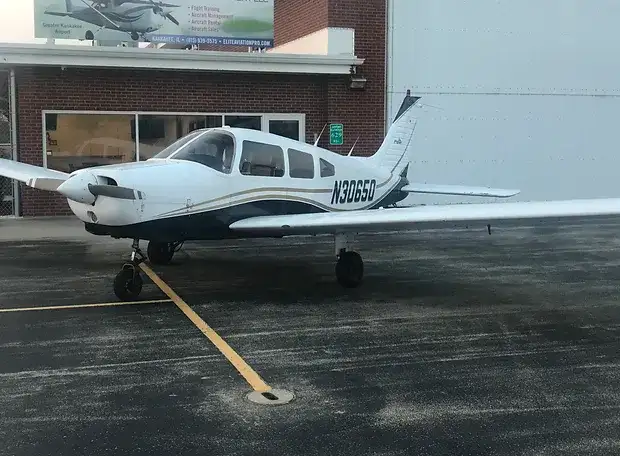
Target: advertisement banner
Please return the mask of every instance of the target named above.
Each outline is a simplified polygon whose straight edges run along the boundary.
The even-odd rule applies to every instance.
[[[157,43],[227,45],[273,47],[274,29],[274,0],[64,0],[34,0],[35,38],[73,39],[152,42]]]

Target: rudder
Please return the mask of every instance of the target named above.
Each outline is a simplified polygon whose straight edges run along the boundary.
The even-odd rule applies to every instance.
[[[411,96],[411,91],[407,89],[407,93],[401,105],[393,123],[390,127],[380,147],[370,159],[375,166],[385,169],[392,173],[401,173],[407,166],[409,162],[406,158],[407,152],[416,127],[417,121],[414,115],[414,108],[420,97]]]

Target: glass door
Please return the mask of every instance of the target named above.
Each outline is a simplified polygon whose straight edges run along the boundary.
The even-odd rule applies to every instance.
[[[267,114],[263,116],[263,131],[264,131],[299,141],[305,142],[305,125],[303,115],[293,114]]]

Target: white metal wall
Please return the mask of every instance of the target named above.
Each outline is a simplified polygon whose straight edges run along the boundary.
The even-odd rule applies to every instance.
[[[522,189],[522,194],[510,200],[539,200],[565,198],[620,196],[620,148],[618,139],[620,130],[620,2],[615,0],[404,0],[388,0],[388,35],[387,124],[391,122],[408,87],[425,107],[412,144],[415,161],[409,174],[410,180],[437,183],[499,186]],[[480,201],[472,198],[415,195],[406,202],[437,202]]]

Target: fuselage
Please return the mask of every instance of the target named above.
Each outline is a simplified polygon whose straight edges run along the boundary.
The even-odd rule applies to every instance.
[[[403,199],[406,195],[398,190],[407,183],[405,177],[369,167],[363,159],[343,156],[318,147],[259,131],[229,128],[197,131],[194,138],[180,140],[181,146],[171,146],[155,157],[144,162],[88,168],[73,173],[71,180],[79,173],[82,181],[101,184],[111,182],[118,186],[132,188],[143,193],[142,199],[131,200],[100,196],[91,204],[68,200],[72,211],[86,224],[87,230],[93,233],[117,237],[167,241],[198,239],[219,239],[239,236],[227,228],[230,224],[241,219],[256,216],[370,209],[388,205]]]

